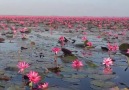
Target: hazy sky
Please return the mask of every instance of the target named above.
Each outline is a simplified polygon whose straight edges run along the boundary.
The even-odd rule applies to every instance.
[[[47,16],[45,15],[64,16],[119,16],[123,17],[125,16],[129,17],[129,0],[0,0],[0,15],[40,15]]]

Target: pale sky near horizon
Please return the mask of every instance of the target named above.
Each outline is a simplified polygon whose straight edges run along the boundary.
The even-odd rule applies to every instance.
[[[0,15],[31,15],[54,16],[52,15],[57,16],[112,16],[125,17],[129,17],[129,0],[0,0]]]

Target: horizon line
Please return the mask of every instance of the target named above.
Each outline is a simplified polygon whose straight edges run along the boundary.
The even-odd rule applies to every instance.
[[[101,18],[106,18],[104,17],[111,18],[129,18],[129,16],[68,16],[54,15],[0,15],[0,17],[9,17],[13,16],[20,17],[88,17]]]

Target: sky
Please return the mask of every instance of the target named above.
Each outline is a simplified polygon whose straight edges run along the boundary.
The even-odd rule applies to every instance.
[[[114,17],[112,16],[123,17],[129,17],[129,0],[0,0],[0,15],[24,15],[41,16],[109,16]]]

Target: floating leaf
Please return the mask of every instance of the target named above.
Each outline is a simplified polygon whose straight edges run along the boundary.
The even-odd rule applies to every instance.
[[[2,88],[5,88],[5,86],[0,84],[1,89]]]
[[[61,72],[61,71],[60,67],[54,67],[50,68],[47,68],[48,70],[55,73],[60,72]]]
[[[98,73],[98,69],[91,68],[87,68],[86,66],[86,70],[83,72],[90,74],[94,74]]]
[[[86,65],[87,63],[88,67],[93,68],[97,68],[98,66],[96,64],[95,65],[93,61],[86,61]]]
[[[27,33],[31,33],[31,29],[28,29],[28,30],[23,33],[29,34]]]
[[[107,82],[99,80],[95,80],[91,81],[91,84],[99,87],[108,88],[115,86],[115,83],[107,81]]]
[[[83,43],[79,43],[79,44],[74,45],[79,48],[84,48],[85,47]]]
[[[60,71],[65,72],[73,72],[74,70],[70,67],[65,67],[60,69],[62,70]]]
[[[69,74],[65,73],[67,74],[61,74],[59,75],[63,78],[71,78],[72,76],[73,75]]]
[[[100,48],[104,51],[108,51],[109,49],[106,47],[102,47]]]
[[[0,38],[0,43],[2,43],[6,40],[4,38]]]
[[[13,34],[6,34],[6,37],[9,38],[13,38]]]
[[[115,75],[102,75],[96,74],[95,74],[88,75],[89,78],[97,80],[107,80],[111,79],[115,77]]]
[[[86,46],[88,42],[88,40],[84,41],[84,46]]]
[[[14,85],[16,86],[12,86],[7,89],[8,90],[23,90],[23,88],[19,88],[21,87]]]
[[[62,62],[68,63],[74,61],[76,58],[77,60],[77,57],[73,55],[71,56],[67,56],[60,58],[64,61]]]
[[[127,50],[129,48],[129,44],[128,43],[124,43],[119,46],[119,50]]]
[[[127,63],[128,65],[125,69],[126,72],[129,67],[129,57],[126,56],[127,60]]]
[[[72,78],[78,79],[87,77],[87,75],[85,74],[74,74],[73,73]]]
[[[61,49],[65,57],[66,56],[72,56],[73,55],[71,51],[69,49],[63,48]]]
[[[86,49],[96,48],[94,46],[86,46]]]
[[[103,87],[99,87],[94,85],[90,85],[90,87],[94,90],[103,90]]]
[[[129,65],[129,57],[125,57],[127,58],[128,67]]]
[[[128,43],[124,43],[120,45],[119,48],[120,52],[126,56],[129,57],[129,54],[127,54],[127,49],[129,49],[129,44]]]

